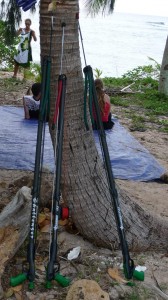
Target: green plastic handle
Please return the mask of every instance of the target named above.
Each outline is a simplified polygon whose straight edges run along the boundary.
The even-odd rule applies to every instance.
[[[66,287],[70,285],[70,279],[64,276],[59,273],[57,273],[54,278],[61,286]]]
[[[25,273],[21,273],[23,274],[19,274],[19,275],[15,277],[11,277],[10,280],[10,285],[14,287],[20,284],[26,280],[27,278],[27,274]]]
[[[34,282],[30,281],[32,282],[29,282],[28,288],[30,289],[28,290],[33,290],[35,286]]]
[[[47,289],[51,289],[52,285],[51,281],[47,281],[45,285],[45,286]]]
[[[141,271],[134,270],[133,274],[133,278],[134,278],[140,281],[144,281],[144,276],[145,278],[144,274],[144,273],[145,272]]]

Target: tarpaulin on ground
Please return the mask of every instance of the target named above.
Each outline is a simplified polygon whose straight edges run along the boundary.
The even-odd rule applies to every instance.
[[[149,181],[159,179],[162,174],[166,171],[159,163],[149,151],[143,146],[122,126],[117,119],[113,119],[115,124],[112,129],[106,131],[106,139],[108,147],[111,164],[115,179],[116,178],[133,180],[142,181]],[[95,140],[98,151],[101,155],[101,149],[98,135],[97,131],[94,131]]]
[[[9,169],[34,170],[37,131],[37,120],[24,120],[24,112],[22,107],[0,106],[0,168]],[[106,136],[109,152],[113,172],[115,178],[143,181],[148,181],[158,179],[166,171],[149,152],[122,126],[119,123],[117,119],[113,120],[115,124],[112,130],[106,131]],[[48,126],[46,123],[44,155],[44,166],[52,170],[54,163],[54,158],[53,149],[49,132]],[[97,148],[100,153],[100,147],[99,140],[97,131],[94,131],[94,135]]]

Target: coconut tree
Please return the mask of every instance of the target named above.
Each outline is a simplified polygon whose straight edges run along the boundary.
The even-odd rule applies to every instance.
[[[163,56],[161,67],[159,82],[159,91],[164,94],[168,96],[168,36],[166,42],[166,43]]]
[[[67,0],[57,2],[55,11],[49,12],[48,10],[49,0],[42,0],[40,6],[40,30],[41,58],[49,54],[51,38],[51,23],[53,15],[53,25],[51,55],[52,62],[51,75],[51,106],[50,123],[54,113],[56,94],[57,96],[57,80],[60,70],[62,35],[62,22],[66,22],[64,42],[64,49],[62,65],[62,71],[67,77],[67,89],[66,94],[64,136],[63,152],[62,191],[63,197],[69,207],[72,218],[80,233],[88,239],[101,246],[119,248],[119,242],[115,219],[107,184],[105,172],[102,161],[98,154],[95,145],[92,129],[86,130],[83,114],[83,93],[84,88],[79,47],[78,26],[78,21],[79,5],[78,0]],[[128,243],[131,248],[146,249],[167,248],[167,242],[168,226],[157,220],[126,196],[125,192],[118,189],[121,207]],[[54,144],[54,139],[55,133],[51,130],[52,139]]]

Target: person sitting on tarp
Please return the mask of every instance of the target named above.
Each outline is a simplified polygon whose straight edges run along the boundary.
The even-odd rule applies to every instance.
[[[94,81],[97,95],[97,99],[99,104],[101,114],[101,118],[103,123],[103,126],[105,130],[110,129],[113,127],[114,123],[111,119],[111,109],[110,98],[104,91],[103,87],[103,83],[101,79],[97,79]],[[94,120],[93,129],[98,129],[97,123],[96,120],[95,108],[93,106],[93,116]]]
[[[25,119],[28,119],[33,118],[38,119],[39,115],[40,102],[41,94],[41,83],[34,83],[31,88],[32,94],[34,95],[27,95],[23,96],[23,102],[25,117]]]

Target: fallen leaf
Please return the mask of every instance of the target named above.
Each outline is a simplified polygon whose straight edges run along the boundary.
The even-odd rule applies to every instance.
[[[120,276],[119,273],[118,269],[116,268],[109,268],[108,271],[109,276],[115,280],[120,283],[126,283],[129,281],[127,281]]]
[[[48,224],[46,225],[39,230],[43,233],[47,233],[50,232],[50,226],[51,228],[50,224]]]
[[[42,228],[46,226],[46,225],[50,225],[51,223],[51,221],[50,220],[46,220],[46,219],[41,223],[40,222],[39,227]]]
[[[43,209],[44,213],[49,213],[50,212],[49,208],[45,208]]]
[[[5,232],[5,228],[0,228],[0,243],[4,238]]]
[[[40,213],[38,216],[38,225],[40,225],[46,218],[46,217],[44,213]]]
[[[0,182],[0,186],[3,188],[6,188],[6,182],[2,182],[4,181]]]
[[[16,298],[16,300],[24,300],[23,297],[21,290],[20,292],[15,292],[14,294]]]
[[[66,219],[64,220],[59,220],[59,225],[64,226],[68,224],[68,220]]]
[[[39,271],[45,272],[45,268],[44,265],[38,265],[37,263],[36,268],[36,269],[41,270]]]
[[[45,216],[47,220],[51,220],[51,213],[49,212],[44,214],[46,215]]]
[[[16,285],[18,286],[12,287],[12,288],[14,292],[18,292],[21,291],[22,287],[22,283],[21,285]]]
[[[5,293],[4,295],[6,299],[7,298],[8,298],[12,296],[14,292],[13,289],[14,288],[9,288]]]

